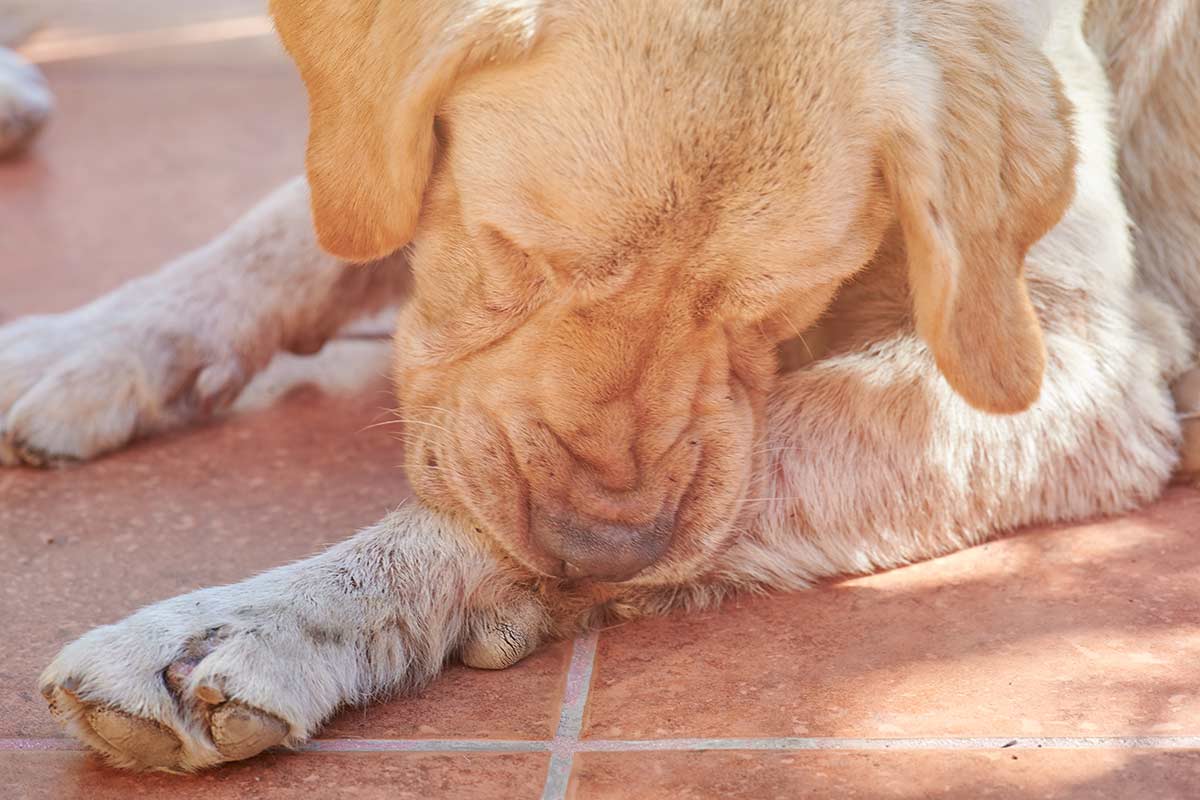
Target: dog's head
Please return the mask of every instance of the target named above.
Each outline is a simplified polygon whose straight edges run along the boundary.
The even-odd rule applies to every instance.
[[[407,468],[418,493],[434,504],[467,509],[513,558],[544,574],[667,583],[697,576],[732,538],[760,467],[763,408],[775,374],[774,346],[823,313],[841,283],[869,263],[890,230],[906,247],[915,324],[949,383],[971,404],[992,412],[1017,412],[1037,400],[1045,360],[1041,334],[1023,283],[1026,249],[1057,222],[1071,198],[1074,156],[1065,101],[1050,67],[1013,20],[986,2],[698,2],[694,0],[271,0],[278,28],[310,91],[311,128],[307,166],[321,245],[352,261],[368,261],[409,245],[417,288],[396,335],[398,389],[410,439]]]

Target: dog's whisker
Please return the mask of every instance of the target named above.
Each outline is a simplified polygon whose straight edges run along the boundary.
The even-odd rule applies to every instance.
[[[402,431],[398,433],[389,433],[389,437],[407,447],[426,443],[427,439],[416,432]],[[467,440],[467,444],[472,444],[481,448],[486,444],[482,437],[476,436]]]
[[[810,359],[816,361],[816,356],[803,335],[797,332],[797,336],[804,347]]]
[[[468,477],[460,471],[452,467],[448,467],[437,465],[430,465],[426,464],[420,466],[417,470],[422,471],[429,470],[441,473],[457,479],[462,482],[468,482]],[[402,464],[400,468],[404,468]]]
[[[397,425],[409,423],[422,424],[428,425],[433,424],[426,421],[408,417],[398,417],[394,419],[385,420],[368,425],[361,429],[363,431],[382,426],[391,425]],[[428,407],[432,409],[437,407]]]
[[[779,497],[770,497],[748,498],[742,500],[742,504],[749,503],[782,502],[790,502],[803,500],[805,498],[799,497],[790,497],[783,496]]]
[[[389,438],[401,444],[406,450],[412,447],[420,446],[425,441],[413,434],[408,434],[406,435],[390,435]]]
[[[397,407],[377,407],[376,420],[379,416],[388,415],[395,416],[401,414],[401,409]]]
[[[357,433],[360,433],[383,426],[392,425],[403,424],[404,420],[396,419],[392,420],[386,420],[370,424],[360,429]]]
[[[784,314],[784,318],[788,325],[793,331],[804,347],[810,360],[816,360],[816,356],[798,327],[789,315]]]
[[[452,417],[456,417],[461,416],[461,412],[435,405],[415,405],[413,406],[408,406],[405,408],[412,409],[433,410],[440,411]]]
[[[413,418],[403,418],[397,421],[408,425],[409,424],[423,425],[432,428],[440,430],[452,436],[457,437],[457,433],[444,426],[431,422],[425,420],[421,420]]]
[[[438,428],[452,435],[458,439],[462,440],[464,431],[460,430],[452,431],[436,423],[413,417],[400,417],[398,421],[405,422],[410,422],[414,424]],[[468,430],[470,436],[469,440],[475,443],[483,443],[485,439],[476,432]],[[452,420],[447,421],[452,423]]]

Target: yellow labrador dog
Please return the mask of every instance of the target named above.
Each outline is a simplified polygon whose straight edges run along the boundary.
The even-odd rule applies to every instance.
[[[225,406],[277,350],[313,351],[352,318],[407,297],[394,338],[397,392],[412,435],[406,466],[420,500],[319,556],[241,582],[164,601],[68,644],[41,676],[41,689],[68,730],[122,767],[194,770],[306,739],[339,707],[430,680],[450,657],[481,667],[506,667],[542,642],[600,621],[713,603],[733,590],[793,589],[830,576],[889,567],[964,547],[1017,525],[1123,511],[1156,497],[1176,467],[1183,435],[1170,386],[1188,370],[1200,299],[1200,137],[1199,4],[1191,0],[706,0],[273,0],[274,19],[310,91],[308,178],[285,186],[216,242],[73,313],[18,321],[0,331],[0,459],[35,464],[87,458]],[[819,324],[823,353],[797,370],[778,370],[778,346]]]

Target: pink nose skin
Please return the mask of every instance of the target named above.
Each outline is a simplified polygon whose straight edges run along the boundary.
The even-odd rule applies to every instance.
[[[531,530],[535,544],[547,555],[562,562],[562,576],[574,579],[588,579],[605,582],[618,582],[629,580],[658,560],[667,549],[673,528],[672,519],[661,520],[651,525],[636,526],[619,523],[561,519],[543,517],[535,519]]]

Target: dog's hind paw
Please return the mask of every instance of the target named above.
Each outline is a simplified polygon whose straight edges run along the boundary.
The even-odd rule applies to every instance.
[[[53,108],[52,96],[44,78],[37,68],[10,50],[0,47],[0,157],[20,150],[30,142],[47,120]]]
[[[187,316],[172,312],[168,293],[157,294],[138,288],[110,296],[70,313],[23,317],[0,327],[0,466],[24,465],[46,467],[91,459],[123,445],[136,437],[163,430],[226,408],[248,379],[239,356],[212,325],[205,340]]]

